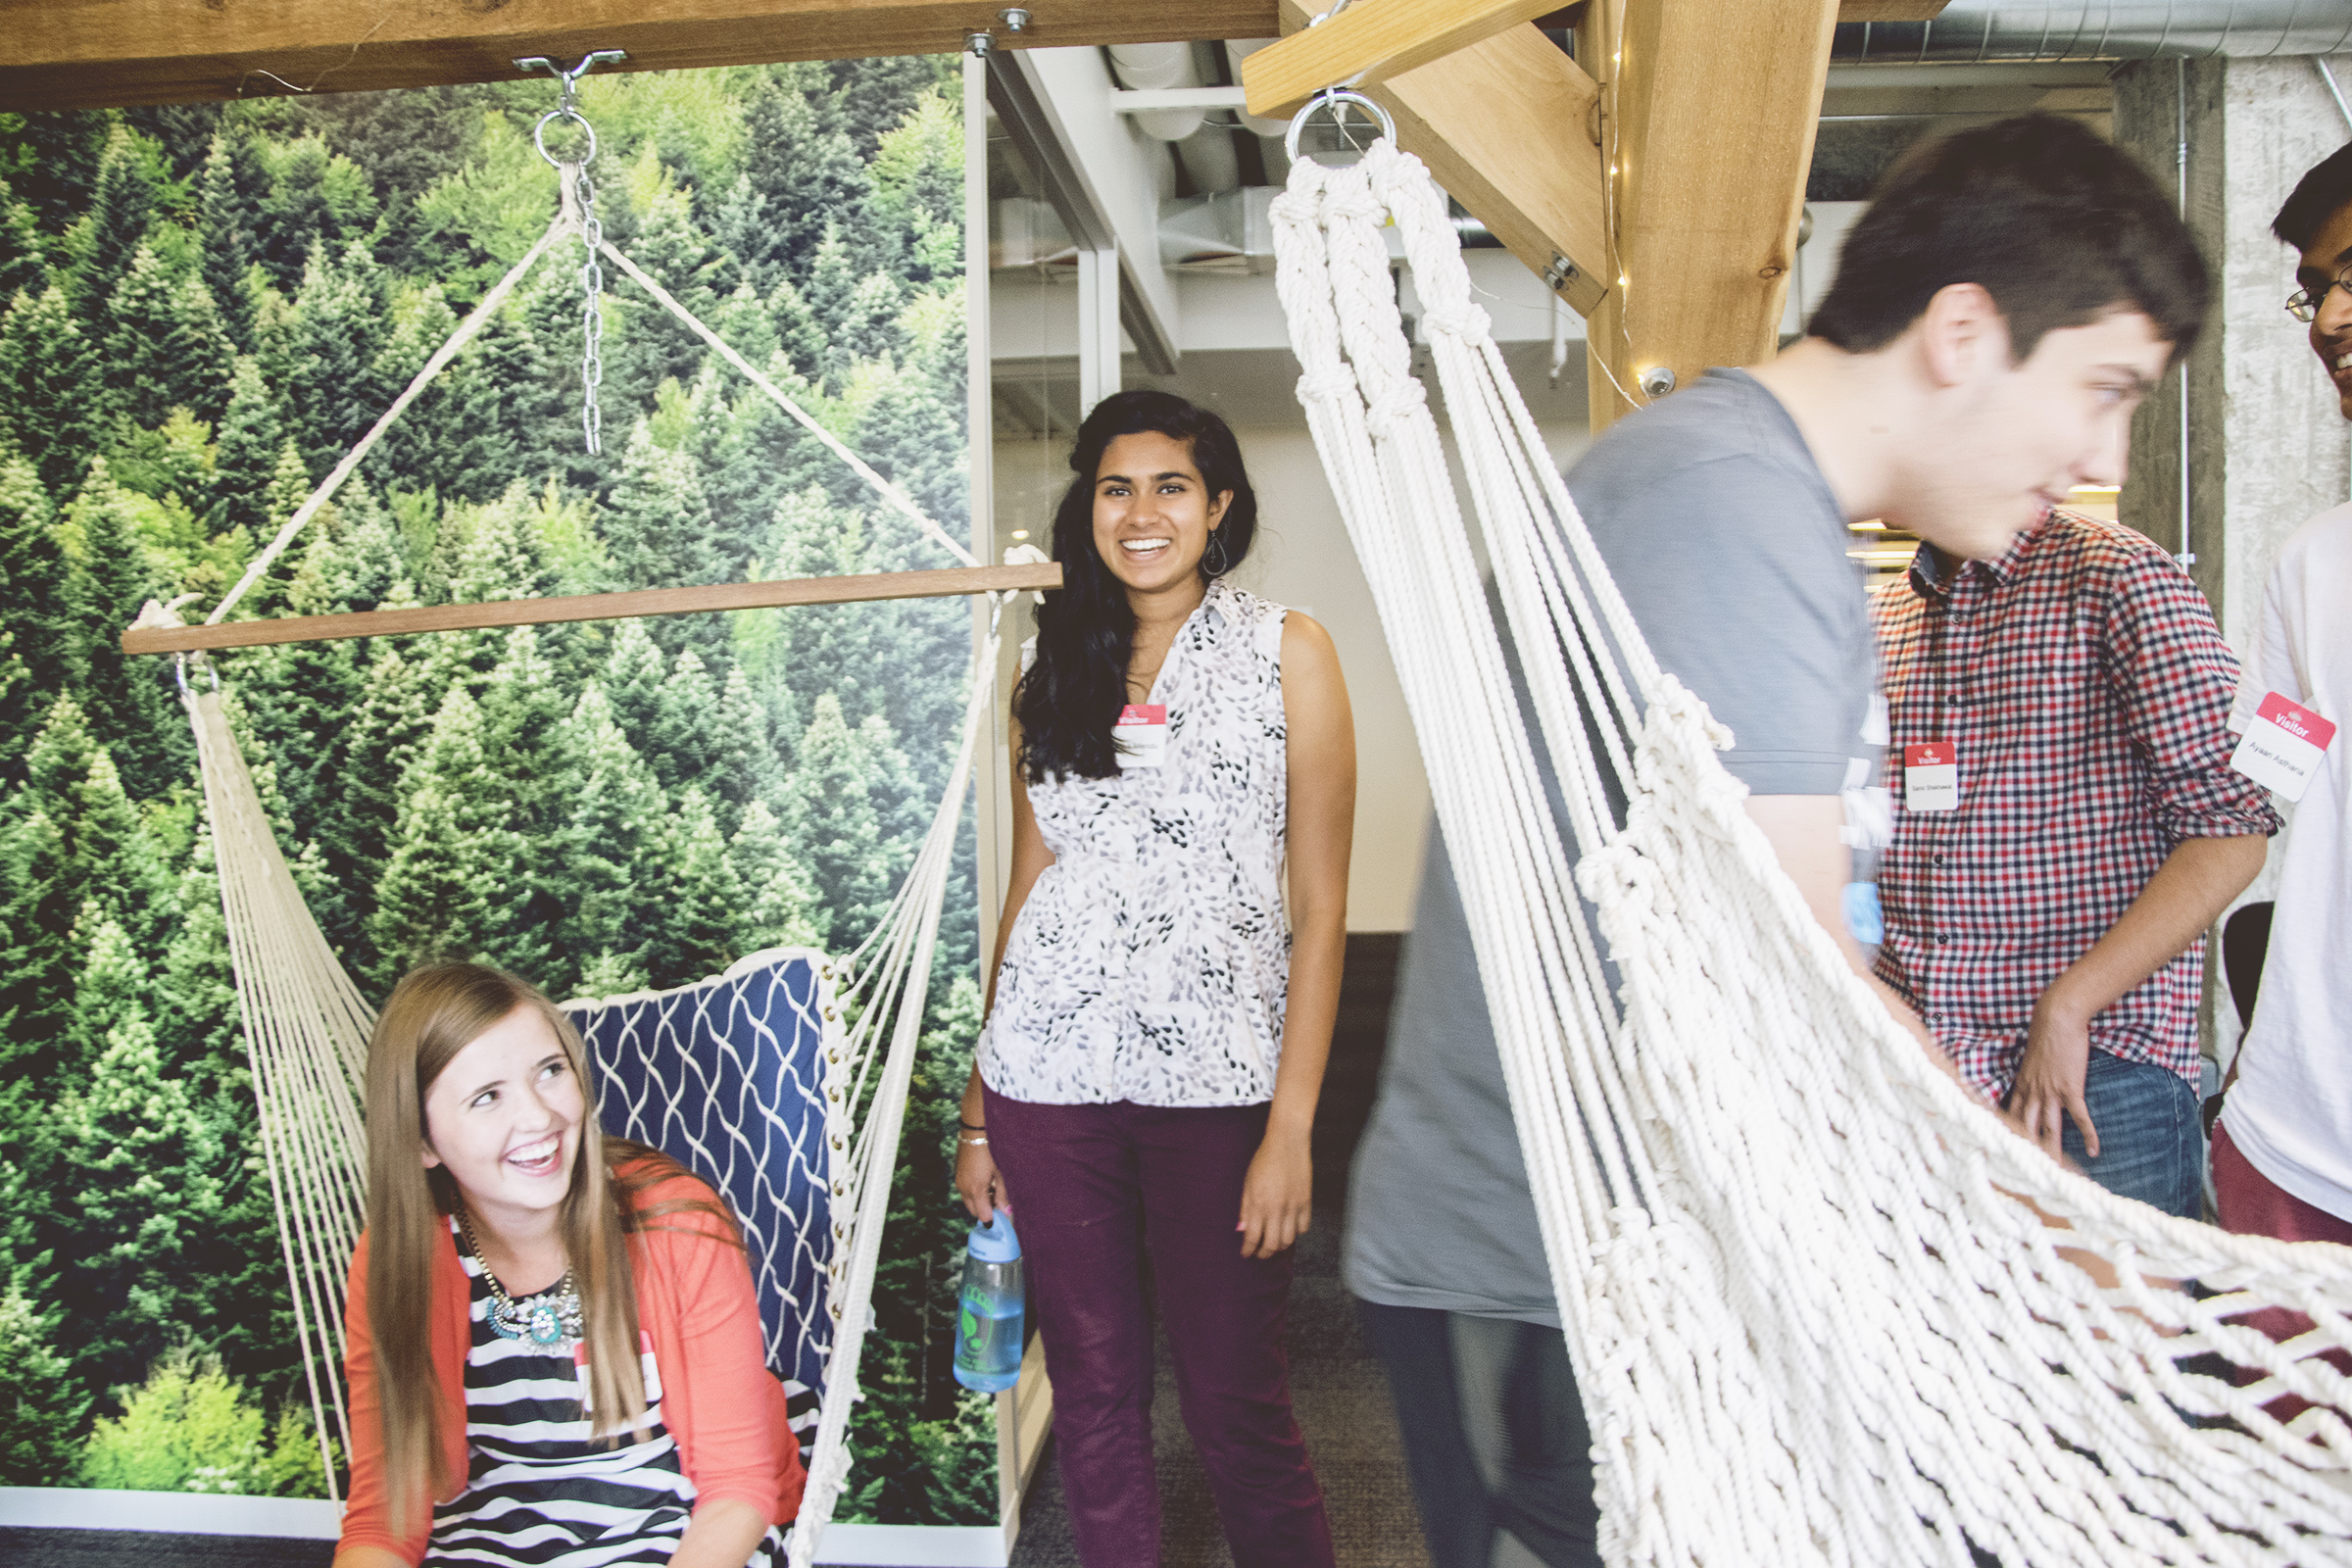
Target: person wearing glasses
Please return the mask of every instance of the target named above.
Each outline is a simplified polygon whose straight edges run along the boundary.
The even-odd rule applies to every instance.
[[[2213,1136],[2213,1173],[2219,1220],[2232,1232],[2352,1245],[2352,769],[2343,761],[2348,741],[2334,733],[2304,757],[2308,777],[2280,783],[2299,802],[2285,842],[2269,947],[2251,1023],[2230,1065],[2230,1081]],[[2341,728],[2352,705],[2352,506],[2338,506],[2308,520],[2285,542],[2268,579],[2261,621],[2230,720],[2232,729],[2256,737],[2288,715],[2281,703]],[[2337,393],[2342,416],[2352,420],[2352,145],[2308,171],[2275,220],[2276,236],[2298,253],[2297,290],[2287,302]],[[2284,1340],[2309,1327],[2308,1321],[2278,1310],[2255,1315],[2257,1325]],[[2308,745],[2318,727],[2297,720]]]

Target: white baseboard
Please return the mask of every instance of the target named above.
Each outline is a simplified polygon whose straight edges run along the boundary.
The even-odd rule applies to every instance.
[[[335,1540],[340,1532],[341,1504],[327,1500],[195,1494],[62,1488],[0,1488],[0,1527],[114,1530],[158,1533]],[[818,1562],[849,1568],[1003,1568],[1008,1558],[1007,1532],[1000,1525],[940,1527],[837,1523],[827,1528]]]
[[[1001,1526],[924,1526],[837,1523],[827,1527],[816,1557],[819,1565],[841,1565],[845,1568],[1004,1568],[1009,1558],[1008,1532]]]

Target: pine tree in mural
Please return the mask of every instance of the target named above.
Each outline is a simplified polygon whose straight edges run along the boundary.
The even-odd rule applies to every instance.
[[[64,287],[52,281],[36,291],[28,286],[14,297],[0,317],[0,397],[6,405],[4,429],[17,452],[33,465],[52,498],[68,495],[80,476],[103,417],[103,387],[91,336],[72,311]]]
[[[386,338],[384,281],[379,267],[364,246],[354,243],[337,254],[320,247],[313,252],[290,309],[264,341],[264,367],[274,363],[290,434],[311,476],[321,476],[374,421],[398,387],[387,384],[376,366]]]
[[[86,1387],[101,1390],[134,1381],[183,1332],[214,1338],[225,1304],[200,1283],[202,1262],[229,1205],[221,1127],[187,1081],[168,1072],[143,995],[150,982],[146,965],[118,922],[101,918],[90,932],[74,1004],[85,1082],[61,1102],[62,1150],[58,1260],[60,1294],[69,1299],[112,1303],[112,1311],[72,1313],[61,1347]]]
[[[12,783],[43,711],[57,694],[79,687],[84,666],[72,619],[73,587],[69,561],[57,538],[48,494],[31,463],[20,455],[0,460],[0,603],[8,607],[12,644],[10,657],[21,663],[23,674],[0,697],[0,791]]]
[[[233,1470],[264,1491],[323,1484],[282,1412],[301,1383],[208,834],[172,665],[121,655],[119,633],[149,597],[201,616],[553,213],[553,178],[528,142],[544,86],[516,84],[79,116],[0,117],[0,1484],[68,1484],[98,1473],[179,1487]],[[970,642],[961,602],[840,607],[234,651],[213,662],[272,824],[327,941],[373,998],[420,958],[463,954],[515,966],[561,996],[691,982],[765,946],[853,947],[896,889],[947,775]],[[606,455],[580,452],[577,249],[527,282],[236,611],[274,615],[948,564],[811,438],[618,278],[604,303]],[[602,208],[614,237],[949,529],[964,531],[959,124],[951,62],[886,61],[592,81]],[[945,1179],[952,1107],[978,1021],[974,911],[949,909],[855,1441],[874,1487],[850,1517],[977,1522],[995,1509],[989,1415],[946,1375],[956,1219]],[[204,1426],[204,1459],[170,1438],[173,1410]]]
[[[72,296],[86,338],[94,342],[104,342],[113,306],[145,239],[160,192],[142,155],[152,150],[125,125],[117,124],[107,142],[82,241],[80,263],[72,272]],[[109,399],[108,413],[116,413]]]
[[[43,1315],[16,1285],[0,1286],[0,1486],[51,1486],[74,1477],[79,1468],[81,1424],[91,1402],[69,1362],[52,1348],[57,1314]]]
[[[251,145],[239,128],[218,130],[210,145],[200,186],[198,230],[201,276],[213,298],[233,350],[248,353],[252,351],[254,315],[248,275],[256,252],[249,206],[240,187],[240,163],[251,165]]]

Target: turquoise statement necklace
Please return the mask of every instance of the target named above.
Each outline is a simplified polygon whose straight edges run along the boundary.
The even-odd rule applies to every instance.
[[[487,1317],[493,1332],[504,1340],[526,1342],[541,1348],[554,1349],[584,1339],[583,1313],[572,1270],[568,1266],[561,1280],[548,1290],[518,1301],[511,1297],[488,1265],[467,1216],[461,1208],[459,1219],[464,1238],[494,1298]]]

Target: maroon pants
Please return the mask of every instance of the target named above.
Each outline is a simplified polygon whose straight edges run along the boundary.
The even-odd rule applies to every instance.
[[[1246,1259],[1238,1228],[1243,1181],[1265,1128],[1268,1107],[1167,1108],[1127,1103],[1053,1105],[1013,1101],[986,1093],[990,1150],[1004,1177],[1025,1257],[1054,1395],[1055,1440],[1077,1552],[1086,1568],[1153,1568],[1159,1561],[1160,1513],[1152,1452],[1153,1339],[1142,1282],[1147,1249],[1172,1351],[1183,1419],[1200,1452],[1237,1568],[1330,1568],[1335,1558],[1322,1496],[1291,1407],[1283,1333],[1293,1258]]]
[[[2215,1126],[2210,1152],[2219,1218],[2224,1229],[2236,1234],[2264,1235],[2287,1242],[2320,1241],[2352,1246],[2352,1223],[2292,1196],[2270,1181],[2236,1148],[2228,1131],[2226,1116]],[[2309,1332],[2314,1325],[2311,1317],[2284,1307],[2267,1307],[2231,1320],[2254,1327],[2274,1341],[2283,1343]],[[2291,1394],[2266,1404],[2266,1412],[2281,1422],[2290,1421],[2312,1405]],[[2321,1352],[2339,1372],[2352,1373],[2352,1359],[2339,1349]]]

